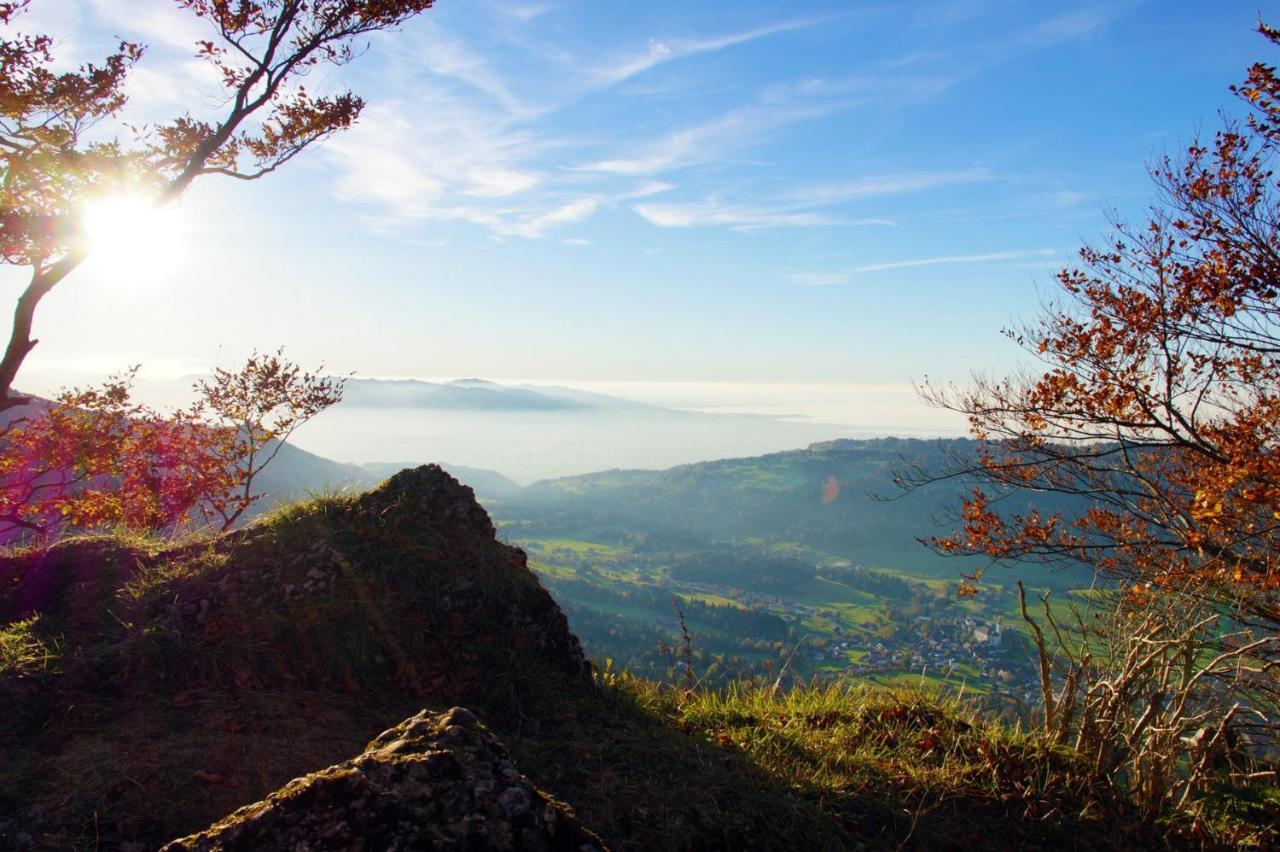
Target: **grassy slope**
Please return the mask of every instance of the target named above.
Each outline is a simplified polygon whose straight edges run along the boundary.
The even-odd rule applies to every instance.
[[[566,712],[546,729],[506,733],[509,747],[524,770],[555,795],[574,805],[583,821],[620,849],[751,848],[770,849],[1059,848],[1072,843],[1088,849],[1161,848],[1181,842],[1183,827],[1146,822],[1104,788],[1085,779],[1069,753],[1041,748],[1029,737],[975,717],[966,707],[908,691],[849,686],[811,687],[777,695],[764,686],[741,685],[726,692],[688,695],[606,672],[602,689],[565,703]]]

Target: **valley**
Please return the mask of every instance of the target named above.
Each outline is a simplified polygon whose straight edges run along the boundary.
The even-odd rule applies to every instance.
[[[789,683],[840,678],[966,693],[1004,705],[1034,702],[1037,680],[1013,581],[1021,578],[1033,594],[1052,587],[1055,604],[1088,600],[1069,591],[1089,585],[1091,577],[1028,566],[994,570],[978,597],[962,601],[956,594],[962,572],[974,564],[940,557],[916,539],[946,529],[945,512],[958,505],[963,483],[902,494],[893,483],[893,472],[908,464],[933,464],[968,447],[965,441],[882,440],[833,442],[761,457],[707,462],[660,471],[613,471],[544,482],[485,501],[504,539],[526,550],[532,567],[563,608],[596,665],[667,682],[721,686],[740,679]]]
[[[1039,592],[1050,588],[1057,613],[1088,604],[1087,596],[1072,592],[1093,585],[1091,574],[1024,565],[995,567],[976,598],[961,600],[956,594],[962,575],[987,566],[985,560],[940,557],[921,541],[947,532],[971,483],[962,477],[905,491],[894,479],[904,470],[943,470],[974,451],[968,439],[833,439],[793,450],[652,469],[613,469],[522,484],[492,469],[447,463],[442,466],[475,491],[507,542],[522,548],[597,666],[669,683],[697,683],[717,688],[741,680],[787,683],[841,679],[960,692],[1003,706],[1037,702],[1037,676],[1014,581],[1023,580],[1035,611]],[[546,387],[510,387],[475,379],[441,385],[418,382],[366,382],[357,385],[360,405],[436,412],[494,410],[510,430],[531,417],[607,411],[621,422],[662,411],[631,401]],[[412,462],[336,464],[288,446],[270,484],[280,494],[296,496],[317,489],[371,487]],[[1039,500],[1069,515],[1081,505]],[[688,418],[730,422],[736,417],[689,414]],[[511,444],[509,449],[535,455],[535,449]],[[1014,496],[1005,503],[1010,512],[1022,505]]]

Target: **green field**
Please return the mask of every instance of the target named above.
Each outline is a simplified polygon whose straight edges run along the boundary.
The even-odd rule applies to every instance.
[[[676,595],[683,601],[695,600],[712,605],[719,606],[724,606],[744,610],[749,608],[737,600],[718,595],[706,593],[686,592],[680,592]]]

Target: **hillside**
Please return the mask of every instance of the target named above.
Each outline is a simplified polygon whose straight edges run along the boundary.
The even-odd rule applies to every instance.
[[[1075,776],[1071,759],[1040,750],[1034,742],[934,699],[847,687],[780,693],[744,685],[728,693],[687,695],[608,671],[589,678],[576,640],[518,550],[501,544],[471,492],[436,467],[401,473],[367,495],[312,501],[216,539],[179,544],[93,537],[0,559],[0,703],[9,709],[0,721],[0,846],[23,848],[146,848],[202,829],[239,806],[261,799],[290,778],[358,756],[367,741],[420,710],[467,705],[503,740],[520,768],[616,849],[789,848],[802,836],[812,848],[950,847],[960,840],[1006,845],[1081,842],[1098,849],[1116,846],[1118,824],[1150,831],[1120,801]]]
[[[710,461],[658,471],[619,470],[541,482],[489,503],[504,537],[529,551],[531,563],[566,612],[588,655],[661,680],[676,680],[680,668],[670,648],[682,641],[681,619],[694,636],[692,654],[699,676],[716,685],[753,677],[803,682],[812,677],[852,677],[882,684],[940,685],[990,697],[995,707],[1036,701],[1039,678],[1028,654],[1013,585],[1018,578],[1034,589],[1053,588],[1061,606],[1088,601],[1072,592],[1093,582],[1089,573],[1022,565],[989,571],[983,595],[960,602],[953,593],[962,573],[986,562],[938,557],[918,540],[948,530],[970,484],[959,478],[904,493],[894,482],[894,473],[912,466],[935,471],[974,448],[969,440],[836,440],[762,457]],[[1062,501],[1064,512],[1080,508]]]
[[[466,704],[494,719],[514,719],[537,690],[585,676],[585,663],[560,611],[526,567],[522,552],[497,543],[489,519],[469,491],[437,467],[402,473],[364,496],[313,501],[217,539],[178,545],[102,538],[71,540],[46,549],[24,551],[0,561],[0,623],[7,625],[0,667],[0,704],[8,708],[0,724],[0,821],[51,837],[53,846],[82,837],[92,816],[98,834],[155,841],[198,827],[233,806],[261,796],[295,775],[348,757],[373,735],[427,704]]]
[[[328,494],[343,490],[358,491],[373,487],[399,471],[416,465],[409,463],[370,463],[361,465],[338,462],[309,452],[291,444],[285,444],[271,464],[264,469],[256,481],[258,492],[264,496],[251,510],[250,518],[317,494]],[[520,486],[498,472],[444,462],[439,466],[452,475],[468,483],[480,499],[507,497],[519,492]]]
[[[539,482],[494,508],[500,522],[509,522],[512,534],[576,531],[588,539],[624,528],[632,534],[723,542],[763,541],[798,545],[871,567],[883,567],[919,576],[955,578],[964,565],[935,555],[920,545],[918,539],[951,530],[960,499],[971,485],[963,479],[929,486],[904,494],[894,482],[894,473],[912,465],[938,471],[952,458],[973,452],[970,440],[887,439],[826,441],[801,450],[683,465],[664,470],[616,470]]]

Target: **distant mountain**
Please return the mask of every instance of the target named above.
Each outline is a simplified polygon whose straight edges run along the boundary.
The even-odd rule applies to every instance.
[[[369,408],[407,408],[490,411],[548,411],[581,409],[589,406],[566,395],[555,395],[527,387],[512,387],[477,379],[466,379],[440,383],[411,380],[348,379],[341,406]]]
[[[361,464],[394,460],[437,461],[442,459],[479,468],[498,470],[522,484],[552,477],[580,474],[614,468],[664,468],[708,459],[749,456],[810,445],[814,441],[867,434],[861,427],[758,414],[684,410],[556,385],[500,384],[475,377],[445,382],[357,379],[349,382],[345,400],[308,426],[301,445],[321,455]]]
[[[337,462],[286,444],[271,464],[263,470],[256,482],[265,498],[259,502],[259,512],[269,507],[305,497],[310,493],[322,493],[339,489],[361,490],[374,487],[404,469],[420,467],[421,462],[383,462],[360,465]],[[480,500],[512,497],[521,491],[521,486],[496,471],[440,462],[441,467],[475,492]]]
[[[570,403],[579,408],[664,412],[672,414],[691,414],[686,412],[604,394],[551,385],[537,385],[524,384],[515,387],[537,393],[549,398]]]
[[[362,490],[377,484],[382,479],[359,465],[340,463],[303,450],[291,444],[285,444],[273,460],[255,479],[255,490],[263,495],[252,514],[258,514],[278,504],[304,498],[311,493],[322,493],[345,488]]]

